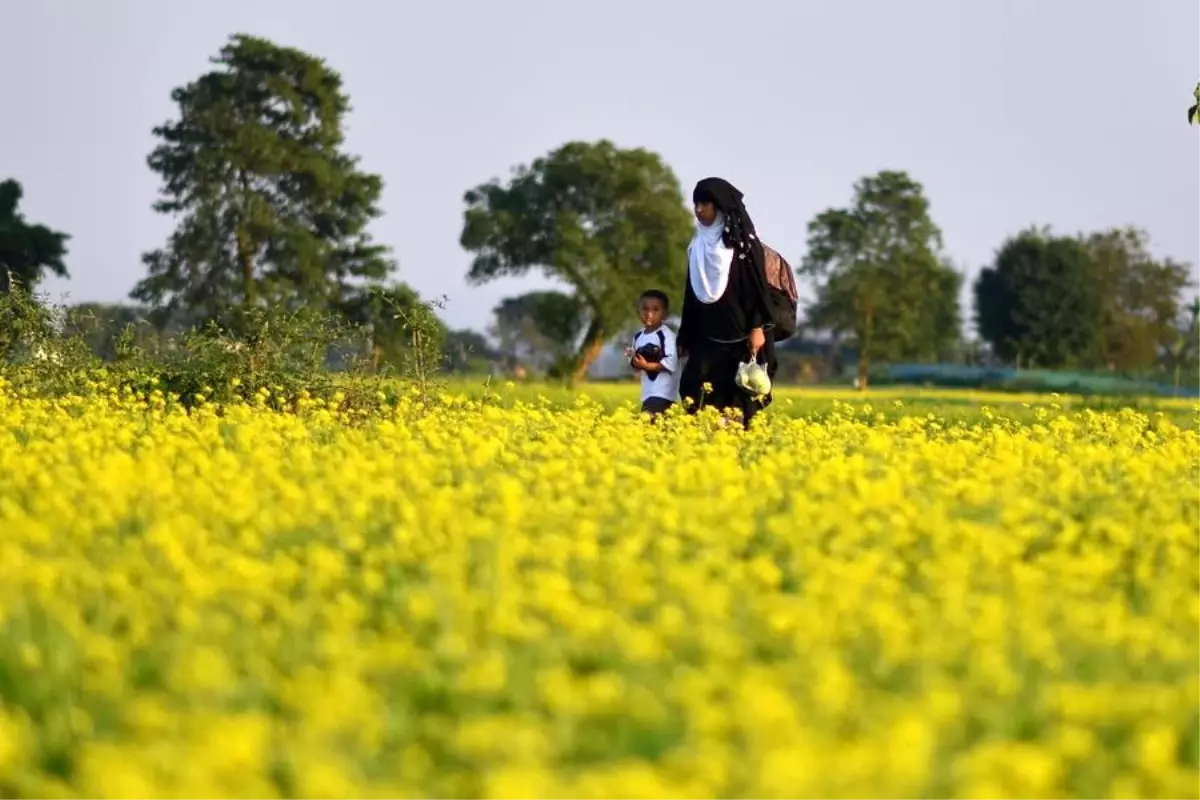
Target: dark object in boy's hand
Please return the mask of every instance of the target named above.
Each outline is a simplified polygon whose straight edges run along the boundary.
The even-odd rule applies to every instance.
[[[641,356],[647,363],[660,363],[663,359],[663,354],[662,349],[659,345],[652,343],[645,343],[635,351],[636,355]]]

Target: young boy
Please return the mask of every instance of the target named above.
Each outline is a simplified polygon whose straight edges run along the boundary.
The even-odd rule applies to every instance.
[[[635,373],[641,372],[641,387],[642,411],[650,414],[653,418],[669,409],[677,400],[679,379],[678,358],[675,333],[663,323],[669,312],[669,299],[665,293],[656,289],[644,291],[639,299],[638,309],[643,328],[634,338],[632,348],[626,348],[626,354]]]

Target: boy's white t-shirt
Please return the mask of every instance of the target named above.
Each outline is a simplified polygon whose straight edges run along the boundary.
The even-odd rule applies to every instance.
[[[635,351],[642,346],[649,343],[661,346],[663,351],[662,367],[653,381],[644,370],[641,375],[641,398],[642,402],[651,397],[655,397],[678,402],[679,366],[675,332],[663,324],[657,331],[648,332],[641,330],[634,339],[633,347]]]

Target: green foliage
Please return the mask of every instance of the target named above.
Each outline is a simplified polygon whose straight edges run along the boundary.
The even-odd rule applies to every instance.
[[[1196,101],[1188,110],[1188,117],[1189,125],[1200,124],[1200,83],[1198,83],[1193,94]]]
[[[6,292],[0,293],[0,360],[10,362],[28,357],[53,336],[53,319],[48,309],[34,297],[28,293],[21,284],[13,284]]]
[[[365,337],[373,370],[381,375],[394,372],[402,376],[413,388],[423,407],[427,407],[439,387],[438,376],[449,366],[450,360],[447,352],[449,331],[437,313],[445,307],[446,297],[425,302],[410,286],[397,284],[390,287],[370,287],[354,293],[337,307],[341,316]]]
[[[1084,239],[1101,294],[1101,339],[1098,365],[1122,371],[1144,370],[1153,366],[1163,351],[1174,343],[1179,333],[1177,326],[1183,293],[1191,284],[1188,265],[1169,259],[1156,259],[1150,254],[1147,233],[1134,227],[1091,234]]]
[[[499,344],[501,352],[513,360],[544,372],[549,371],[558,366],[571,363],[577,342],[584,329],[586,310],[576,296],[554,291],[536,291],[505,299],[494,309],[494,323],[490,332]]]
[[[1051,235],[1047,230],[1028,229],[1005,242],[998,252],[994,265],[982,270],[975,284],[975,302],[979,332],[1000,359],[1025,367],[1076,368],[1093,363],[1101,332],[1102,294],[1086,246],[1079,240]]]
[[[344,346],[349,332],[340,316],[309,309],[288,310],[280,307],[250,308],[240,319],[236,330],[213,321],[171,337],[156,334],[141,321],[128,319],[136,310],[122,309],[105,320],[90,309],[53,307],[20,289],[0,296],[0,363],[4,377],[22,391],[51,397],[117,389],[144,394],[158,392],[186,405],[208,402],[228,403],[238,401],[260,403],[279,409],[292,409],[304,397],[351,400],[341,388],[345,374],[355,372],[355,363],[339,375],[330,369],[329,354]]]
[[[422,413],[435,404],[443,386],[442,373],[450,370],[483,369],[494,355],[482,335],[468,331],[449,332],[437,313],[445,300],[424,301],[405,285],[360,292],[357,302],[330,310],[302,307],[294,310],[278,305],[248,308],[232,326],[212,321],[175,332],[161,331],[149,324],[142,308],[91,303],[73,307],[54,307],[18,288],[0,295],[0,376],[25,393],[54,397],[118,390],[147,395],[155,393],[182,404],[247,402],[290,411],[309,400],[325,400],[342,409],[366,409],[398,399],[397,386],[406,386]]]
[[[358,170],[358,159],[343,153],[343,118],[350,108],[338,74],[314,56],[258,38],[236,34],[213,61],[219,67],[171,93],[180,113],[177,119],[154,129],[159,142],[147,161],[162,181],[162,195],[154,209],[180,219],[166,246],[143,256],[149,274],[133,289],[132,298],[163,308],[189,322],[216,320],[227,326],[237,320],[229,312],[262,304],[321,306],[340,299],[357,283],[384,279],[392,268],[386,248],[373,244],[365,229],[377,215],[382,179]]]
[[[80,337],[65,335],[67,313],[63,309],[54,307],[34,296],[19,285],[14,285],[7,293],[0,293],[0,366],[6,379],[20,390],[52,396],[86,392],[96,379],[100,362]]]
[[[446,328],[435,311],[444,308],[445,298],[438,300],[405,305],[393,304],[387,307],[399,324],[402,333],[406,340],[401,359],[401,374],[407,379],[417,395],[423,410],[429,407],[435,392],[442,388],[438,378],[444,363]]]
[[[164,335],[151,324],[149,311],[141,307],[117,304],[93,303],[83,303],[65,309],[62,333],[66,338],[79,338],[89,350],[103,361],[110,362],[118,361],[134,347],[149,351],[157,348]]]
[[[428,335],[440,340],[444,339],[445,327],[436,316],[426,319],[431,310],[414,289],[402,282],[389,286],[368,286],[351,292],[335,305],[335,309],[353,326],[361,330],[375,367],[401,367],[411,346],[411,334],[405,320],[419,318]]]
[[[797,272],[817,280],[817,297],[805,320],[808,328],[830,330],[836,335],[848,335],[859,353],[859,381],[865,385],[872,360],[935,360],[954,347],[959,337],[958,294],[962,278],[940,254],[942,246],[941,232],[932,220],[922,186],[904,172],[884,171],[856,182],[852,207],[824,210],[808,224],[808,250]]]
[[[18,209],[24,191],[17,181],[10,179],[0,182],[0,291],[7,291],[14,281],[27,290],[35,286],[47,270],[60,277],[68,277],[68,271],[64,259],[67,251],[66,243],[70,238],[68,234],[52,230],[44,225],[28,223]]]
[[[329,397],[337,389],[334,375],[327,367],[327,359],[332,348],[344,340],[345,330],[340,318],[332,314],[308,309],[289,310],[276,306],[247,309],[239,319],[237,328],[228,327],[211,320],[203,326],[190,330],[155,357],[137,365],[144,375],[153,376],[151,385],[135,388],[154,388],[177,394],[187,402],[202,397],[222,403],[236,399],[253,400],[260,394],[268,406],[286,410],[301,396]]]
[[[1171,375],[1173,385],[1177,390],[1185,382],[1194,386],[1200,383],[1200,297],[1195,297],[1182,308],[1174,328],[1174,336],[1164,349],[1164,363]]]
[[[682,287],[686,271],[686,249],[692,226],[676,176],[657,154],[643,149],[622,149],[605,140],[594,143],[570,142],[528,165],[518,167],[506,185],[494,180],[467,191],[461,245],[475,256],[467,278],[475,285],[537,269],[569,286],[585,314],[585,330],[569,371],[573,379],[581,378],[604,345],[623,325],[636,298],[646,287]]]
[[[1017,365],[1050,368],[1104,368],[1134,373],[1152,368],[1174,344],[1179,336],[1178,319],[1182,292],[1190,283],[1187,266],[1169,259],[1155,259],[1149,254],[1146,233],[1131,227],[1072,237],[1053,235],[1048,228],[1028,229],[1004,242],[993,264],[981,271],[973,289],[979,332],[1000,359]]]
[[[491,363],[499,359],[500,355],[482,334],[469,329],[447,330],[445,340],[445,360],[447,371],[454,373],[487,372]]]

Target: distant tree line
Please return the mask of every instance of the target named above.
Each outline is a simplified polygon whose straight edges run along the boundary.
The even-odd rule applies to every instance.
[[[235,333],[254,308],[321,308],[363,331],[375,359],[396,361],[409,345],[405,319],[431,306],[399,279],[390,248],[372,240],[367,227],[379,217],[383,181],[344,149],[344,120],[351,106],[338,72],[313,55],[256,37],[234,34],[212,61],[212,69],[171,93],[178,114],[153,130],[157,142],[147,161],[161,183],[154,210],[173,219],[176,227],[161,247],[143,255],[145,274],[129,294],[136,305],[84,304],[72,318],[101,356],[112,350],[116,330],[135,323],[149,337],[213,322]],[[830,342],[831,352],[853,354],[862,386],[876,363],[987,361],[1021,366],[1167,374],[1194,381],[1198,360],[1197,300],[1190,295],[1189,265],[1151,255],[1146,232],[1128,227],[1069,235],[1033,226],[1006,239],[970,287],[978,341],[963,341],[960,301],[965,275],[950,261],[921,183],[903,171],[885,170],[857,181],[848,205],[824,209],[807,223],[807,246],[796,270],[816,287],[805,303],[802,334],[783,350],[801,353],[815,341]],[[537,272],[562,286],[506,299],[496,307],[486,333],[439,329],[448,368],[465,370],[517,365],[572,381],[583,377],[607,344],[629,332],[634,299],[647,285],[682,290],[692,221],[678,178],[658,154],[605,141],[568,143],[516,169],[508,180],[493,179],[465,191],[461,246],[472,255],[467,281],[476,284]],[[48,273],[65,277],[68,235],[25,220],[19,209],[22,187],[11,179],[0,184],[0,290],[16,282],[31,288]]]

